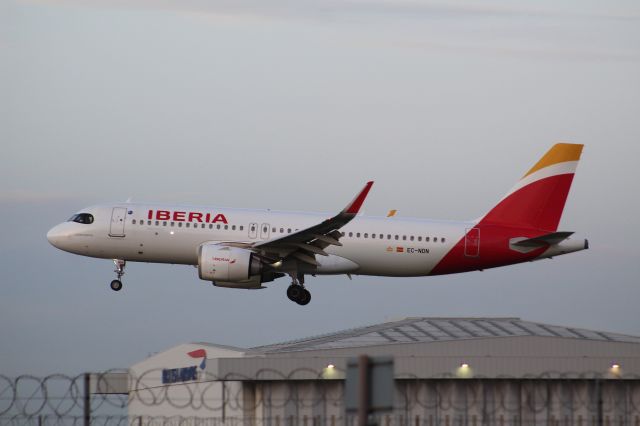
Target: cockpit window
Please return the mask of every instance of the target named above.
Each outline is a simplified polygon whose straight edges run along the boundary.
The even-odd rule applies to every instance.
[[[93,215],[86,213],[79,213],[81,214],[76,214],[71,217],[68,221],[80,223],[85,224],[89,224],[93,223],[94,219]]]

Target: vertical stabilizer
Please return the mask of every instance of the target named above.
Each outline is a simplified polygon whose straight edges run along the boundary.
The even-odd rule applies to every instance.
[[[556,231],[561,217],[583,147],[581,144],[558,143],[553,146],[520,180],[511,190],[480,222],[487,224],[495,224],[551,231]]]

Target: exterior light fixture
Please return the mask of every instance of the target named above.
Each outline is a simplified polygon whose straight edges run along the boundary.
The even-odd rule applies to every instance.
[[[619,377],[621,374],[621,368],[619,364],[617,363],[613,363],[610,368],[609,371],[610,372],[612,376]]]
[[[456,376],[459,378],[470,378],[473,376],[473,372],[468,363],[461,363],[457,369],[456,370]]]

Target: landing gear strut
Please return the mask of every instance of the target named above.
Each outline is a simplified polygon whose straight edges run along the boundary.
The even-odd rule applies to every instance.
[[[122,289],[123,285],[120,279],[124,274],[124,269],[127,261],[120,259],[113,259],[116,269],[113,271],[117,274],[117,279],[111,281],[110,285],[111,289],[115,291],[119,291]]]
[[[311,298],[311,294],[304,286],[304,274],[291,274],[292,279],[292,283],[287,289],[287,297],[292,301],[300,305],[306,305],[310,302]]]

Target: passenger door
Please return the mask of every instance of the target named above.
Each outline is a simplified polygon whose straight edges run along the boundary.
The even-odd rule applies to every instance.
[[[479,228],[466,229],[464,253],[466,257],[478,257],[480,248],[480,232]]]
[[[125,233],[124,229],[127,210],[126,208],[119,207],[115,207],[112,211],[109,236],[114,237],[124,237]]]

